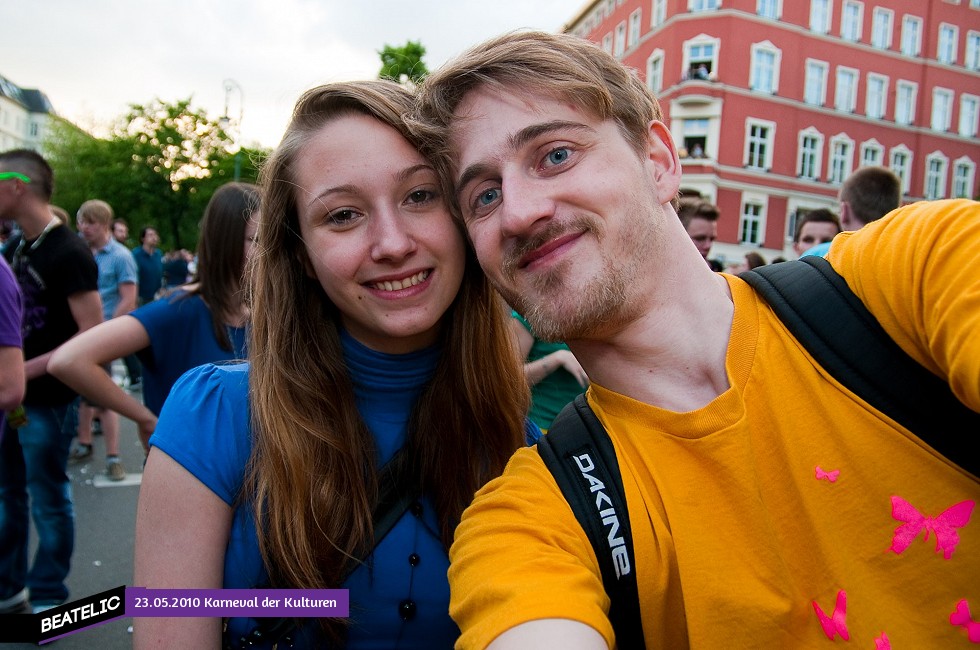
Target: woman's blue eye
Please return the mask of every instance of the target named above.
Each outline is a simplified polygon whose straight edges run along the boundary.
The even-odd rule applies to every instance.
[[[480,206],[484,206],[489,205],[495,201],[499,197],[500,193],[500,189],[490,189],[483,192],[477,197],[477,201]]]
[[[567,148],[558,148],[548,153],[547,158],[548,163],[555,165],[561,164],[567,160],[570,154],[569,149]]]

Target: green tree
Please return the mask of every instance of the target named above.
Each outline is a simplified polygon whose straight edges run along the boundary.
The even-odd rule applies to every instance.
[[[111,204],[117,216],[127,219],[134,238],[142,226],[154,225],[160,232],[164,248],[196,248],[198,225],[206,204],[217,187],[232,180],[235,166],[234,155],[228,151],[233,139],[202,111],[191,106],[190,99],[170,103],[157,99],[148,104],[133,104],[128,112],[117,121],[108,139],[97,139],[64,121],[52,126],[45,150],[55,172],[55,195],[51,201],[73,214],[82,202],[91,198],[101,198]],[[267,153],[260,150],[242,150],[241,181],[254,182],[257,176],[256,162]]]
[[[404,46],[399,47],[386,44],[379,53],[382,63],[378,78],[385,79],[390,79],[403,84],[409,82],[416,85],[429,73],[422,59],[427,51],[421,42],[408,40]]]

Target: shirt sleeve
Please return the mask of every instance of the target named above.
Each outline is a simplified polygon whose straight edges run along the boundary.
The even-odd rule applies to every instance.
[[[483,648],[508,629],[525,622],[549,618],[569,619],[583,623],[599,631],[611,648],[615,638],[607,616],[609,604],[592,547],[551,475],[533,447],[518,450],[501,476],[482,488],[462,517],[450,554],[451,615],[463,632],[456,648]]]
[[[164,404],[156,429],[149,442],[174,459],[230,506],[234,507],[242,485],[244,470],[251,451],[246,364],[225,365],[221,366],[210,364],[191,369],[178,380]]]
[[[855,232],[841,233],[826,257],[900,347],[916,360],[937,375],[947,380],[956,396],[973,410],[980,411],[980,275],[977,271],[980,260],[980,203],[968,200],[922,201],[905,206]]]
[[[0,347],[11,347],[22,348],[22,315],[23,305],[18,285],[10,268],[4,260],[0,260]]]

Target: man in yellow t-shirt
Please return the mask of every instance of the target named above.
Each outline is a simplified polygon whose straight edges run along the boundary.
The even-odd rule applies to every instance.
[[[569,35],[518,31],[477,46],[429,76],[422,89],[420,129],[454,185],[455,206],[483,267],[510,305],[525,315],[539,337],[567,342],[591,380],[587,398],[615,445],[629,508],[646,648],[813,648],[848,639],[858,648],[968,648],[980,616],[980,516],[971,517],[980,492],[978,480],[846,389],[820,369],[756,293],[737,276],[712,273],[691,243],[671,204],[680,186],[680,161],[655,100],[641,81],[598,47]],[[458,648],[607,648],[616,644],[595,552],[534,448],[517,451],[503,476],[484,486],[462,518],[451,553],[451,613],[462,630]],[[980,204],[963,200],[913,204],[857,232],[839,235],[828,259],[903,350],[944,379],[969,409],[980,409]]]

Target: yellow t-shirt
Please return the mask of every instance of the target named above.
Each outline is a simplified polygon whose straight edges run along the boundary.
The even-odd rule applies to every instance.
[[[587,398],[616,445],[629,507],[646,648],[821,648],[846,633],[854,647],[871,648],[886,636],[894,649],[971,647],[965,629],[949,621],[963,599],[980,621],[980,512],[964,520],[980,497],[980,482],[850,393],[819,368],[747,284],[728,275],[736,310],[726,362],[731,388],[702,409],[687,413],[669,412],[592,385]],[[462,518],[451,553],[451,614],[462,629],[459,648],[481,648],[517,623],[544,618],[571,618],[595,628],[613,645],[608,606],[594,551],[534,448],[517,451],[503,475],[483,488]],[[915,204],[835,241],[828,258],[903,348],[945,378],[964,402],[980,412],[980,204],[964,200]],[[825,614],[826,632],[814,604]]]

